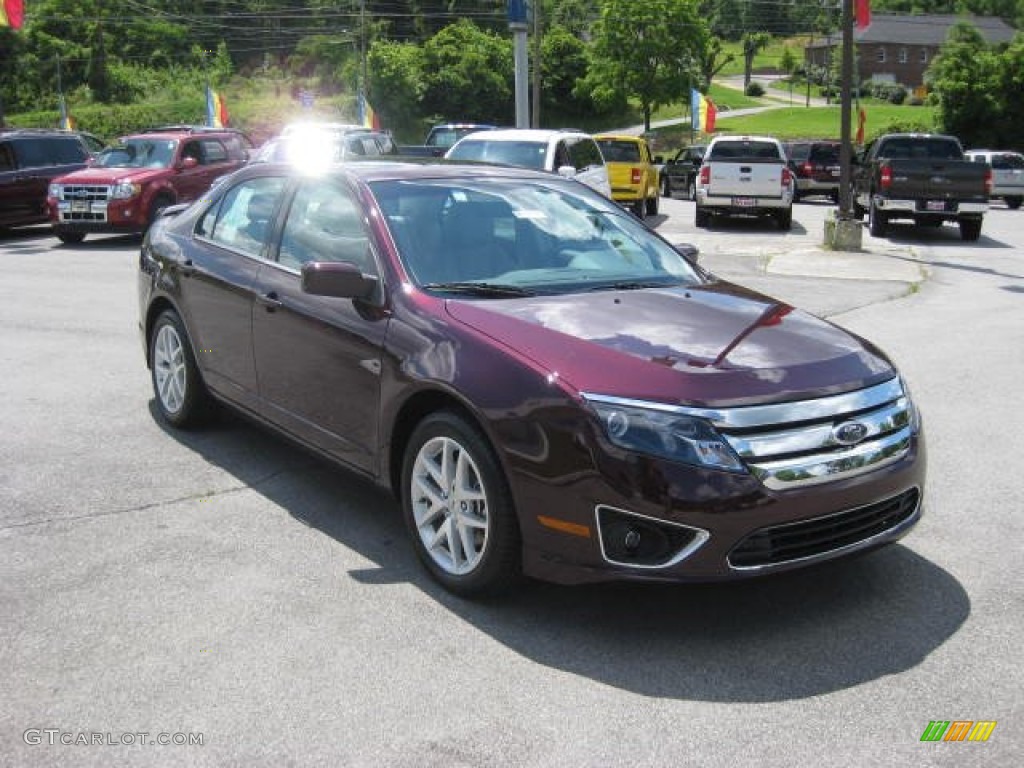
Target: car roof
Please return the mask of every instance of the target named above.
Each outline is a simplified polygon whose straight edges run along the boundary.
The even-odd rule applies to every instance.
[[[449,161],[442,158],[405,158],[394,160],[379,160],[375,157],[371,159],[360,159],[332,165],[325,173],[329,176],[345,176],[367,182],[409,179],[448,179],[455,180],[501,178],[536,179],[550,182],[559,178],[547,172],[514,166]],[[310,174],[288,163],[265,163],[246,166],[235,174],[235,178],[242,178],[250,175],[262,175],[275,171],[285,171],[286,175],[302,176]]]
[[[643,137],[629,134],[609,133],[600,133],[593,136],[594,140],[604,140],[627,141],[639,143],[647,140]]]
[[[581,132],[573,130],[539,129],[497,129],[484,132],[479,136],[471,134],[462,140],[511,141],[547,141],[564,136],[590,136]]]

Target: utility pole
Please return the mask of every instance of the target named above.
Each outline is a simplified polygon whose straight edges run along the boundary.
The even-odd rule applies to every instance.
[[[533,81],[531,123],[532,128],[540,128],[541,73],[541,50],[542,46],[541,19],[541,5],[540,0],[532,0],[530,6],[533,16],[534,53],[533,58]]]
[[[854,64],[853,37],[853,0],[842,0],[842,45],[840,107],[840,163],[841,173],[840,180],[839,219],[852,219],[852,203],[850,189],[852,179],[851,168],[851,98]]]
[[[509,27],[513,34],[514,50],[515,94],[515,128],[528,128],[530,123],[529,116],[529,79],[527,37],[528,27],[526,9],[526,0],[508,0],[508,13]]]

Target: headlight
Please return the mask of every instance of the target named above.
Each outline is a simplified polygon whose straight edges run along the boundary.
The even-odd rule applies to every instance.
[[[622,448],[694,465],[737,472],[747,472],[746,468],[732,449],[707,421],[690,416],[634,406],[587,400],[595,411],[609,440]]]
[[[112,186],[110,195],[112,199],[128,199],[137,195],[141,192],[141,185],[123,181],[117,183]]]
[[[907,400],[909,409],[909,425],[913,433],[918,433],[921,429],[921,415],[911,394],[909,387],[905,378],[901,374],[900,382],[904,395]]]
[[[60,199],[63,193],[63,185],[54,183],[50,183],[48,187],[48,191],[47,193],[48,197]]]

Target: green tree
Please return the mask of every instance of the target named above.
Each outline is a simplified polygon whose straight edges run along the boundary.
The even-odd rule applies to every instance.
[[[470,21],[463,20],[444,29],[423,45],[423,107],[426,114],[442,119],[490,123],[513,123],[513,57],[511,40],[483,30]]]
[[[994,146],[1013,148],[1019,151],[1024,151],[1024,136],[1020,129],[1024,122],[1024,99],[1020,98],[1024,91],[1024,34],[1018,33],[1010,45],[998,57],[997,68],[998,72],[996,85],[1002,107],[1002,118],[997,127],[1000,133],[998,141]]]
[[[1002,96],[999,92],[998,59],[975,26],[961,22],[951,27],[944,45],[929,67],[926,78],[939,101],[938,121],[943,131],[958,136],[966,146],[986,146],[995,143],[1000,116]]]
[[[400,139],[409,143],[417,143],[423,140],[423,126],[421,122],[423,91],[423,50],[418,44],[383,41],[376,41],[371,45],[368,55],[368,99],[384,125],[392,130]]]
[[[744,91],[749,86],[752,75],[753,60],[757,53],[766,47],[770,43],[772,39],[771,35],[766,32],[748,32],[743,34],[741,42],[744,59]]]
[[[593,67],[589,78],[604,84],[605,96],[618,90],[639,101],[643,116],[645,131],[650,129],[651,112],[659,106],[687,100],[690,89],[700,78],[699,63],[707,46],[708,29],[698,12],[697,0],[648,0],[640,4],[629,0],[602,0],[601,16],[596,26],[593,47]]]
[[[723,41],[717,37],[711,37],[701,54],[698,63],[700,80],[696,87],[706,93],[713,79],[721,70],[735,59],[734,54],[723,52]]]
[[[541,66],[542,92],[542,115],[552,114],[557,118],[572,120],[576,116],[594,110],[593,102],[585,88],[578,87],[585,81],[589,66],[588,46],[568,29],[559,25],[553,25],[545,31],[542,41]]]

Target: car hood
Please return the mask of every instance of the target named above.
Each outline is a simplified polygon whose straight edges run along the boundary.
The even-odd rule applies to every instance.
[[[123,181],[128,181],[136,183],[144,183],[153,178],[165,176],[170,172],[168,168],[129,168],[107,167],[87,167],[70,174],[61,177],[54,181],[64,184],[82,184],[111,185]]]
[[[705,406],[744,405],[823,396],[865,387],[896,375],[886,355],[864,340],[832,324],[783,303],[724,281],[693,287],[615,291],[482,301],[449,300],[446,311],[455,319],[526,357],[578,392]]]

